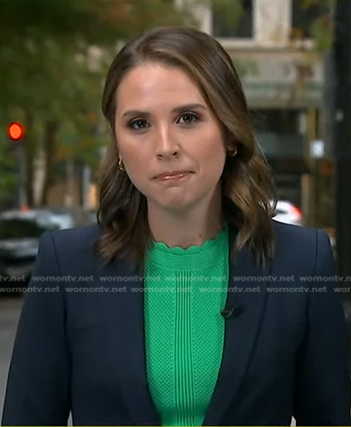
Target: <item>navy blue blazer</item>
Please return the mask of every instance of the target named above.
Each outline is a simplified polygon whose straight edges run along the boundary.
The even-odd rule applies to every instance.
[[[91,246],[101,233],[98,225],[46,234],[41,239],[35,272],[27,293],[16,336],[8,380],[2,421],[3,425],[66,425],[71,410],[74,425],[160,425],[160,419],[152,399],[146,378],[142,292],[129,292],[131,288],[144,285],[133,263],[119,260],[102,267]],[[333,290],[334,269],[331,249],[327,235],[321,231],[275,223],[276,255],[264,270],[258,268],[248,250],[244,248],[230,266],[230,281],[226,309],[238,305],[242,311],[226,320],[224,351],[217,382],[202,425],[289,425],[293,415],[299,425],[350,425],[350,385],[347,364],[347,333],[340,295]],[[127,291],[112,292],[112,288],[123,288]],[[235,239],[235,232],[230,230],[230,240]],[[321,277],[319,282],[304,278]],[[109,281],[117,277],[122,281]]]

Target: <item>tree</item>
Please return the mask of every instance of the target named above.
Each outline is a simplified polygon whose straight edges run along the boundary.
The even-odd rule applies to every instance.
[[[68,157],[75,157],[96,167],[99,150],[107,137],[102,133],[99,137],[91,131],[99,125],[90,123],[89,117],[100,117],[101,83],[106,72],[107,66],[115,52],[118,40],[123,40],[154,26],[161,25],[172,25],[192,22],[188,15],[174,8],[172,0],[151,0],[145,1],[127,0],[0,0],[0,62],[2,66],[0,70],[0,115],[8,121],[21,120],[26,128],[24,146],[26,157],[27,186],[26,191],[28,204],[33,205],[34,158],[41,152],[45,152],[46,176],[41,203],[46,204],[48,190],[54,181],[55,163]]]

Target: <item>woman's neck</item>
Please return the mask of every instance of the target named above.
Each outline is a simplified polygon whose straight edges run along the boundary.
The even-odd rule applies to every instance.
[[[153,237],[154,241],[164,243],[169,247],[179,247],[186,249],[191,246],[200,246],[206,241],[215,238],[218,233],[224,228],[224,224],[221,209],[216,212],[208,212],[201,214],[197,212],[178,214],[173,214],[164,211],[152,212],[148,211],[148,218],[150,230]]]

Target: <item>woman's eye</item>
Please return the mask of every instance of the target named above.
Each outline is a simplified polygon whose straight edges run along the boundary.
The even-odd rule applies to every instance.
[[[197,115],[193,113],[185,113],[183,114],[182,114],[178,122],[178,123],[189,124],[193,123],[199,120]]]
[[[130,121],[129,127],[136,130],[140,130],[145,128],[148,127],[148,124],[146,120],[142,119],[138,119],[131,122]]]

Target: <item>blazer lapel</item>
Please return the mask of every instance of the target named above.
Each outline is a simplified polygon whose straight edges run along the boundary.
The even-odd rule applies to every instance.
[[[126,292],[108,293],[108,326],[110,330],[111,344],[111,353],[116,360],[113,364],[116,368],[115,374],[119,379],[119,384],[116,385],[122,394],[133,424],[138,425],[160,425],[159,417],[151,397],[147,383],[146,372],[144,324],[144,292],[131,292],[129,288],[143,288],[143,280],[132,263],[119,261],[109,264],[100,269],[99,276],[103,275],[115,277],[117,271],[120,278],[127,277],[129,281],[112,282],[112,286],[117,287],[126,286]]]
[[[264,269],[259,269],[248,249],[244,248],[237,256],[235,263],[230,263],[230,278],[229,283],[230,289],[227,295],[226,307],[227,311],[236,306],[237,313],[225,320],[225,341],[222,361],[216,385],[204,420],[203,425],[220,425],[226,411],[235,398],[240,389],[240,385],[245,375],[255,343],[255,338],[259,329],[260,321],[264,308],[266,297],[265,289],[270,266]],[[249,290],[258,287],[260,291],[256,292],[245,292],[245,289]],[[236,236],[231,233],[230,246]],[[247,280],[248,276],[255,279]],[[263,280],[254,280],[259,277]]]
[[[159,416],[152,399],[147,382],[146,373],[145,339],[144,324],[144,292],[131,292],[129,288],[144,288],[143,278],[138,273],[134,264],[126,261],[116,261],[105,266],[98,271],[100,276],[113,276],[128,277],[128,281],[112,282],[112,286],[126,286],[127,292],[108,293],[108,315],[111,340],[111,353],[115,359],[116,372],[114,373],[119,379],[119,389],[129,410],[132,422],[137,425],[161,425]],[[254,345],[264,307],[266,295],[265,288],[270,265],[264,270],[257,267],[250,252],[245,248],[237,255],[235,263],[230,263],[229,275],[230,273],[229,285],[231,289],[227,294],[226,309],[229,310],[235,306],[239,307],[237,313],[225,320],[225,341],[222,361],[216,385],[202,425],[220,425],[226,411],[238,392],[246,371]],[[260,286],[260,292],[244,292],[245,289],[256,287]],[[232,245],[236,233],[230,232],[230,245]],[[259,277],[262,279],[248,281],[246,277]]]

